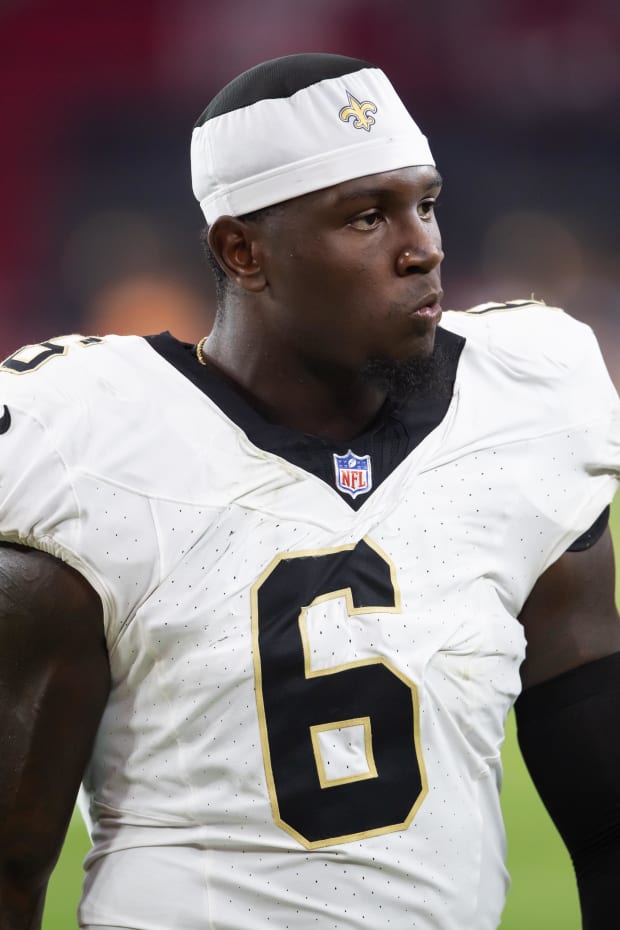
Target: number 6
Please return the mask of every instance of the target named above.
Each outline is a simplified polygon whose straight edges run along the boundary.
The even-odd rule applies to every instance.
[[[298,553],[276,557],[252,589],[253,636],[256,695],[264,761],[274,821],[309,849],[407,828],[427,792],[426,776],[420,750],[417,687],[383,658],[366,659],[312,672],[303,625],[307,608],[319,600],[345,596],[348,613],[389,612],[400,616],[391,567],[386,557],[364,540],[354,545],[313,553]],[[316,753],[316,734],[339,726],[364,725],[370,768],[366,775],[327,781]]]

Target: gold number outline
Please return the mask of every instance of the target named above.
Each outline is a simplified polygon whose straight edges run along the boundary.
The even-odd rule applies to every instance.
[[[344,597],[348,617],[366,613],[401,613],[400,593],[396,580],[396,569],[391,559],[367,536],[362,540],[388,565],[395,597],[394,607],[374,606],[355,608],[351,587],[320,595],[309,604],[301,607],[298,619],[303,646],[305,673],[306,678],[332,675],[354,668],[382,665],[410,689],[413,709],[413,741],[421,783],[421,789],[406,818],[399,822],[368,830],[339,835],[311,842],[281,817],[272,766],[265,707],[262,690],[262,672],[259,641],[259,623],[258,592],[280,563],[291,560],[339,553],[354,550],[359,542],[336,547],[288,552],[274,557],[253,585],[251,591],[251,618],[254,676],[259,730],[267,786],[274,822],[307,849],[313,849],[360,840],[406,829],[411,823],[428,793],[428,779],[421,748],[419,696],[417,685],[385,658],[379,657],[347,663],[313,672],[310,667],[309,647],[304,618],[309,608],[319,602]],[[316,760],[317,774],[320,780],[320,769]],[[336,782],[320,786],[329,788]],[[311,734],[314,752],[316,742]],[[361,780],[354,777],[350,781]]]

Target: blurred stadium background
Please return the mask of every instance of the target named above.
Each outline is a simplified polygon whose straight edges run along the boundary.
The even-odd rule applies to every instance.
[[[213,288],[198,247],[201,215],[190,188],[189,139],[193,122],[214,92],[233,75],[265,58],[302,51],[333,51],[365,58],[386,69],[428,136],[446,184],[440,214],[447,256],[445,267],[446,307],[461,308],[483,300],[534,296],[564,307],[596,329],[615,384],[620,384],[618,217],[620,7],[614,0],[470,0],[434,0],[433,4],[399,0],[113,0],[101,5],[69,0],[0,0],[0,97],[4,142],[0,148],[1,223],[0,228],[0,355],[58,333],[153,332],[165,329],[193,341],[206,333],[213,313]],[[513,886],[501,930],[578,930],[577,904],[568,860],[530,786],[518,757],[511,723],[506,750],[505,805]],[[88,844],[78,821],[74,822],[48,897],[44,930],[73,930],[81,859]],[[614,529],[620,539],[620,508],[616,506]]]

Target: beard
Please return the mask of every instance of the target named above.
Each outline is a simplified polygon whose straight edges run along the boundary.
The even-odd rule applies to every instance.
[[[432,355],[395,361],[378,358],[369,360],[362,370],[361,375],[365,382],[374,384],[383,390],[392,401],[398,403],[413,395],[420,397],[431,396],[436,399],[443,399],[452,395],[454,376],[454,370],[444,346],[437,341]]]

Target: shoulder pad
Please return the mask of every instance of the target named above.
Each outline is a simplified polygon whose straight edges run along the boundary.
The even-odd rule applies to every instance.
[[[540,307],[546,310],[553,310],[561,313],[561,308],[547,306],[545,302],[531,298],[532,299],[519,299],[503,302],[494,301],[477,305],[462,312],[470,314],[504,313],[521,309],[525,307]]]

